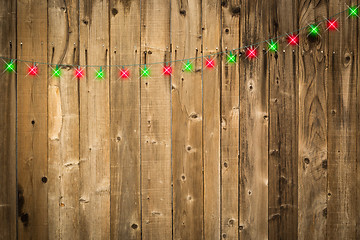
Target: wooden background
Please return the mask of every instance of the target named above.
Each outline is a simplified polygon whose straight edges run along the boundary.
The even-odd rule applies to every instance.
[[[217,68],[211,71],[202,69],[202,59],[194,60],[195,72],[190,74],[181,71],[182,62],[175,62],[173,78],[161,76],[161,65],[151,65],[152,77],[139,79],[138,69],[133,68],[130,81],[117,80],[118,68],[106,69],[106,78],[101,82],[94,80],[94,68],[86,68],[86,78],[75,80],[72,66],[62,66],[62,79],[53,78],[47,65],[39,65],[39,77],[26,77],[26,65],[18,63],[17,74],[0,74],[0,239],[200,239],[360,239],[360,144],[359,19],[346,17],[347,13],[336,16],[340,20],[339,32],[327,32],[323,23],[319,39],[308,38],[305,30],[300,33],[300,47],[290,47],[282,38],[279,54],[265,53],[260,45],[258,60],[249,61],[242,54],[237,65],[226,65],[225,56],[217,58]],[[99,65],[160,62],[194,57],[244,46],[286,33],[324,19],[346,9],[346,5],[358,5],[356,0],[34,0],[1,0],[0,5],[0,55],[25,60],[63,64]]]

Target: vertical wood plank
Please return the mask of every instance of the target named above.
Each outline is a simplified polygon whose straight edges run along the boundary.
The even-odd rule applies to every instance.
[[[48,154],[48,179],[43,178],[43,181],[48,181],[48,203],[49,239],[62,239],[79,238],[79,125],[78,82],[74,79],[74,69],[66,64],[78,64],[79,54],[77,45],[79,40],[78,29],[78,0],[68,0],[66,1],[49,1],[48,6],[48,62],[66,65],[58,67],[61,69],[61,77],[59,78],[53,75],[53,69],[57,69],[57,65],[53,65],[48,68],[49,72],[48,87]]]
[[[110,181],[111,187],[111,209],[110,213],[111,235],[110,239],[141,239],[141,223],[140,182],[140,84],[138,67],[126,67],[131,74],[129,79],[124,79],[119,76],[120,68],[112,67],[111,72],[110,93],[111,109],[110,107],[111,121],[111,177]],[[110,0],[110,39],[111,65],[132,64],[139,64],[141,54],[140,37],[140,1],[132,1],[128,2],[124,1]]]
[[[170,78],[162,75],[162,67],[160,63],[155,65],[147,65],[150,69],[151,77],[141,77],[141,162],[142,234],[143,239],[172,239],[172,212],[171,161],[171,89]],[[142,64],[158,62],[162,62],[170,60],[169,48],[170,44],[170,0],[150,0],[146,1],[141,1],[141,48],[144,52],[142,58]]]
[[[47,65],[38,65],[39,76],[28,76],[28,69],[27,65],[32,65],[32,63],[21,63],[18,67],[18,78],[17,85],[18,93],[17,97],[18,107],[18,201],[18,239],[48,239],[47,196],[47,184],[42,181],[42,177],[47,177],[47,159],[48,155],[47,148]],[[18,59],[42,62],[47,62],[47,0],[28,0],[30,1],[17,0],[17,33]]]
[[[328,185],[327,234],[328,239],[358,239],[357,233],[359,212],[357,194],[358,189],[357,178],[357,157],[358,159],[356,141],[358,124],[357,113],[357,88],[358,80],[357,71],[359,62],[357,58],[358,54],[357,42],[358,32],[358,18],[347,18],[348,13],[346,12],[338,16],[340,24],[339,28],[341,35],[337,32],[333,33],[329,33],[329,65],[327,70],[328,110]],[[345,10],[346,6],[343,1],[331,0],[329,3],[329,15],[333,15],[341,10]],[[346,1],[349,6],[357,5],[359,1]]]
[[[221,234],[220,223],[220,209],[221,205],[220,184],[220,109],[221,64],[221,55],[215,55],[214,59],[216,63],[216,69],[205,69],[206,62],[203,58],[203,135],[203,148],[204,192],[204,239],[219,239]],[[202,0],[203,48],[203,54],[204,56],[221,51],[221,2],[214,0]]]
[[[80,177],[81,181],[80,188],[80,214],[79,218],[81,239],[109,239],[110,235],[110,127],[109,84],[110,75],[108,68],[102,68],[105,72],[105,76],[103,80],[95,79],[96,72],[101,68],[90,67],[85,67],[85,77],[79,80],[80,96]],[[109,2],[100,0],[80,0],[80,65],[109,65]]]
[[[298,48],[287,47],[287,42],[285,38],[273,40],[279,43],[279,51],[275,53],[268,51],[269,80],[269,153],[269,239],[297,239],[298,208],[297,207],[298,197],[297,193],[298,141]],[[283,0],[279,1],[272,1],[270,8],[272,10],[268,20],[270,24],[270,36],[280,36],[298,29],[297,6],[297,1],[290,1]]]
[[[203,184],[202,161],[202,105],[201,58],[190,61],[194,68],[194,72],[190,73],[183,70],[183,65],[188,63],[180,61],[174,63],[173,67],[174,71],[172,81],[172,147],[173,195],[173,227],[174,239],[202,239],[203,233]],[[201,48],[201,0],[190,1],[176,0],[172,0],[171,5],[171,33],[174,61],[187,58],[199,57]]]
[[[227,55],[231,56],[231,54],[238,55],[238,52],[232,52],[226,51],[232,49],[239,48],[240,38],[240,0],[230,0],[228,1],[223,1],[222,8],[222,34],[222,49],[227,53],[223,55],[221,75],[221,228],[222,230],[221,235],[223,239],[238,239],[239,227],[239,218],[238,199],[239,193],[238,189],[239,183],[239,105],[240,100],[239,97],[239,63],[234,64],[227,61]],[[239,61],[239,56],[236,56],[236,60]]]
[[[308,25],[322,20],[327,17],[327,8],[326,1],[305,1],[301,0],[299,3],[299,28],[306,28],[300,32],[299,76],[299,151],[298,170],[299,192],[298,190],[299,220],[298,229],[299,235],[299,239],[310,239],[308,238],[322,239],[326,239],[326,210],[327,206],[326,199],[327,189],[326,185],[327,177],[327,136],[326,81],[325,75],[327,43],[327,36],[321,32],[321,37],[314,38],[308,35]],[[325,30],[323,25],[319,25],[320,29]]]
[[[6,65],[2,60],[6,62],[10,60],[2,59],[0,65],[5,67],[1,69],[0,82],[0,113],[1,115],[0,122],[0,184],[1,188],[0,193],[0,239],[16,239],[16,74],[5,71]],[[0,34],[2,37],[0,43],[0,56],[7,57],[16,58],[16,1],[2,1],[0,4]]]
[[[269,87],[268,80],[267,59],[269,56],[263,53],[261,44],[257,50],[258,55],[257,59],[248,59],[243,55],[240,65],[240,102],[240,199],[240,239],[268,239],[268,91]],[[241,46],[244,46],[261,41],[269,36],[267,19],[269,8],[269,1],[242,1],[240,28],[241,38]]]

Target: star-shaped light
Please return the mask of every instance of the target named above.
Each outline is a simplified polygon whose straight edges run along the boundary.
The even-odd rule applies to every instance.
[[[309,31],[308,36],[315,37],[319,36],[320,34],[319,35],[320,30],[319,29],[319,25],[317,25],[311,24],[310,26],[309,24],[308,33]]]
[[[5,69],[4,73],[6,71],[10,73],[13,72],[15,72],[16,68],[16,66],[14,60],[12,60],[8,62],[5,62]]]
[[[36,64],[33,65],[29,66],[28,67],[28,73],[27,75],[33,76],[37,76],[38,74],[38,68]]]
[[[95,78],[98,80],[103,80],[105,77],[105,73],[102,68],[101,66],[100,68],[97,72],[95,69]]]
[[[150,77],[150,68],[149,68],[145,65],[144,64],[144,68],[140,68],[140,77]]]
[[[85,74],[84,69],[83,69],[79,67],[76,69],[75,70],[75,77],[79,79],[79,80],[84,77]]]
[[[215,68],[215,60],[214,59],[209,57],[209,58],[206,59],[205,66],[206,68],[211,69]]]
[[[257,48],[256,48],[252,46],[246,49],[246,58],[252,59],[257,58]]]
[[[172,69],[171,65],[164,65],[163,68],[163,73],[161,74],[168,76],[172,76]]]
[[[289,45],[295,46],[299,44],[299,35],[293,34],[289,34],[287,38],[288,44]]]
[[[355,6],[349,7],[348,5],[348,10],[349,14],[348,17],[359,17],[359,6]]]
[[[119,77],[122,79],[128,79],[130,76],[130,70],[126,68],[121,68],[123,69],[120,69],[119,73]]]
[[[193,66],[192,61],[191,63],[188,59],[187,62],[183,64],[183,71],[188,72],[192,72],[193,70]]]
[[[61,70],[58,65],[57,65],[55,69],[52,69],[52,77],[60,78],[61,76]]]
[[[336,30],[339,31],[338,28],[338,24],[337,20],[327,19],[327,30],[334,31]]]
[[[235,64],[237,59],[236,58],[236,54],[233,54],[231,51],[228,56],[227,54],[227,63],[230,64]]]
[[[274,42],[272,39],[271,41],[266,43],[268,43],[268,51],[273,52],[277,52],[278,50],[278,42]]]

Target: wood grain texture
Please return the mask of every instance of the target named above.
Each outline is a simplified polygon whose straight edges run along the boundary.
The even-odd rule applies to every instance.
[[[268,239],[268,133],[268,95],[269,89],[267,63],[268,56],[262,49],[263,45],[257,49],[258,55],[257,59],[252,59],[246,58],[244,53],[240,63],[240,100],[240,191],[239,195],[240,209],[240,222],[239,220],[240,239]],[[267,38],[269,34],[267,18],[269,15],[269,1],[258,1],[242,1],[240,28],[241,37],[240,42],[242,46],[246,46],[250,43],[255,43]]]
[[[357,74],[358,58],[358,45],[357,39],[353,36],[358,36],[358,18],[347,18],[347,13],[339,16],[341,35],[336,33],[329,33],[329,54],[327,74],[327,78],[328,82],[327,86],[328,108],[327,114],[328,118],[328,177],[327,181],[328,185],[327,232],[327,239],[358,239],[357,234],[359,209],[358,204],[357,193],[359,186],[357,180],[357,160],[358,160],[356,140],[357,134],[357,128],[359,124],[357,117],[357,105],[359,101],[357,97],[357,85],[359,80]],[[329,3],[329,15],[333,15],[339,11],[346,8],[342,1],[331,0]],[[349,6],[357,5],[359,1],[347,1]]]
[[[73,67],[61,66],[61,78],[53,77],[53,69],[56,69],[56,64],[49,67],[48,92],[48,179],[43,179],[43,181],[48,181],[48,203],[49,239],[79,239],[79,156],[79,114],[78,91],[78,81],[74,79]],[[49,1],[48,8],[48,61],[57,64],[78,64],[79,54],[78,43],[79,39],[78,30],[78,1],[72,0],[65,1]]]
[[[286,39],[276,39],[279,45],[279,49],[277,53],[269,51],[268,56],[269,99],[269,191],[269,221],[268,225],[269,233],[269,239],[297,239],[298,207],[297,209],[298,195],[297,187],[298,149],[298,48],[286,47],[287,43]],[[272,1],[270,8],[278,13],[276,14],[269,14],[268,23],[269,21],[270,36],[279,36],[298,28],[297,13],[297,1]]]
[[[299,151],[298,170],[299,188],[298,192],[299,220],[298,229],[299,239],[307,239],[311,238],[322,239],[326,239],[326,227],[327,221],[326,214],[327,204],[326,200],[327,186],[327,123],[326,92],[327,80],[325,76],[325,69],[327,66],[326,52],[328,48],[327,43],[327,37],[325,33],[321,33],[321,36],[315,38],[308,35],[308,25],[322,20],[327,17],[327,8],[326,1],[299,1],[299,28],[305,28],[300,35],[299,78]],[[319,27],[324,30],[324,24]]]
[[[124,79],[119,76],[119,68],[113,67],[111,70],[110,95],[111,141],[111,177],[110,181],[111,187],[111,209],[110,213],[111,229],[110,239],[141,239],[141,217],[140,186],[140,87],[139,72],[137,68],[133,67],[127,67],[130,72],[130,79]],[[131,64],[139,64],[141,55],[140,30],[140,1],[130,1],[127,5],[126,1],[120,1],[112,0],[110,3],[110,53],[112,65]]]
[[[203,73],[202,71],[203,85],[203,158],[204,182],[204,239],[219,239],[221,234],[220,223],[220,201],[221,196],[220,181],[220,130],[220,105],[221,67],[221,57],[215,55],[214,58],[216,66],[214,69],[206,69],[206,62],[203,58]],[[204,56],[221,51],[221,2],[214,0],[202,0],[202,7],[203,49]]]
[[[0,193],[0,239],[3,240],[16,239],[16,77],[15,73],[9,73],[3,70],[2,68],[0,76],[0,112],[1,116],[0,121],[0,184],[1,188]],[[2,37],[0,43],[0,56],[6,56],[16,59],[16,1],[1,1],[0,6],[0,34]]]
[[[85,77],[79,80],[80,108],[80,161],[79,165],[80,169],[80,211],[79,222],[80,226],[79,230],[81,239],[109,239],[110,233],[110,126],[110,119],[109,88],[110,76],[108,68],[102,68],[105,72],[105,76],[103,80],[95,79],[96,73],[101,68],[89,67],[85,67]],[[109,2],[100,0],[80,0],[80,47],[80,65],[109,65]]]
[[[171,185],[172,181],[171,176],[171,86],[169,77],[162,75],[162,64],[150,65],[150,77],[141,77],[141,178],[142,220],[142,239],[172,239],[172,189]],[[157,62],[165,62],[170,60],[170,0],[149,0],[141,2],[141,48],[143,52],[141,60],[142,64]]]
[[[193,72],[183,71],[183,66],[186,62],[179,61],[174,63],[173,67],[174,71],[172,79],[172,160],[173,184],[173,231],[174,235],[173,239],[202,239],[203,235],[203,185],[202,162],[202,96],[201,59],[191,60],[194,68]],[[188,58],[201,56],[201,46],[202,40],[201,35],[202,31],[201,26],[201,1],[197,0],[192,1],[174,0],[171,3],[171,32],[173,59],[175,61]]]
[[[239,212],[238,199],[239,193],[238,189],[239,183],[239,111],[240,94],[239,87],[239,64],[234,64],[228,61],[227,56],[233,54],[238,55],[237,52],[229,52],[228,49],[240,48],[240,34],[239,30],[240,14],[240,0],[230,0],[228,1],[223,1],[222,8],[222,34],[222,49],[227,52],[224,54],[221,68],[221,230],[221,235],[223,239],[238,239],[239,227]],[[239,56],[236,56],[236,60],[239,61]]]
[[[42,182],[42,178],[47,176],[47,159],[48,155],[47,148],[47,65],[38,65],[39,76],[28,76],[28,65],[33,65],[30,63],[22,63],[18,68],[17,94],[18,112],[18,173],[18,239],[48,239],[47,194],[47,183]],[[23,60],[46,62],[47,58],[47,0],[28,0],[30,1],[17,0],[17,58]]]

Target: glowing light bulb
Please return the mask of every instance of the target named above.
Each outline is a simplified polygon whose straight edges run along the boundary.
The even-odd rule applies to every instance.
[[[119,77],[122,79],[128,79],[130,77],[130,73],[129,69],[124,68],[122,69],[121,69],[119,73]]]
[[[172,69],[171,65],[164,65],[163,68],[163,75],[170,76],[172,76]]]
[[[28,75],[33,76],[37,76],[38,74],[38,67],[36,65],[32,65],[28,67]]]
[[[268,51],[275,52],[279,51],[278,50],[278,43],[273,41],[272,39],[269,43],[268,41]]]
[[[192,72],[193,70],[193,65],[188,59],[186,63],[184,63],[183,67],[183,71],[188,72]]]
[[[236,62],[236,55],[231,52],[230,52],[228,56],[227,54],[227,63],[231,64],[235,64]]]
[[[5,67],[5,71],[10,72],[8,73],[15,72],[16,66],[14,61],[12,60],[8,62],[5,62],[6,66]]]
[[[295,46],[299,44],[299,36],[294,34],[290,34],[287,39],[288,41],[288,45],[290,45]]]
[[[214,59],[209,57],[208,59],[207,57],[205,64],[206,68],[211,69],[215,68],[215,60]]]
[[[246,57],[250,59],[258,58],[257,57],[257,49],[252,46],[246,49]]]
[[[75,70],[75,77],[79,79],[79,80],[84,77],[84,73],[85,75],[84,71],[85,70],[79,67],[76,69]]]

